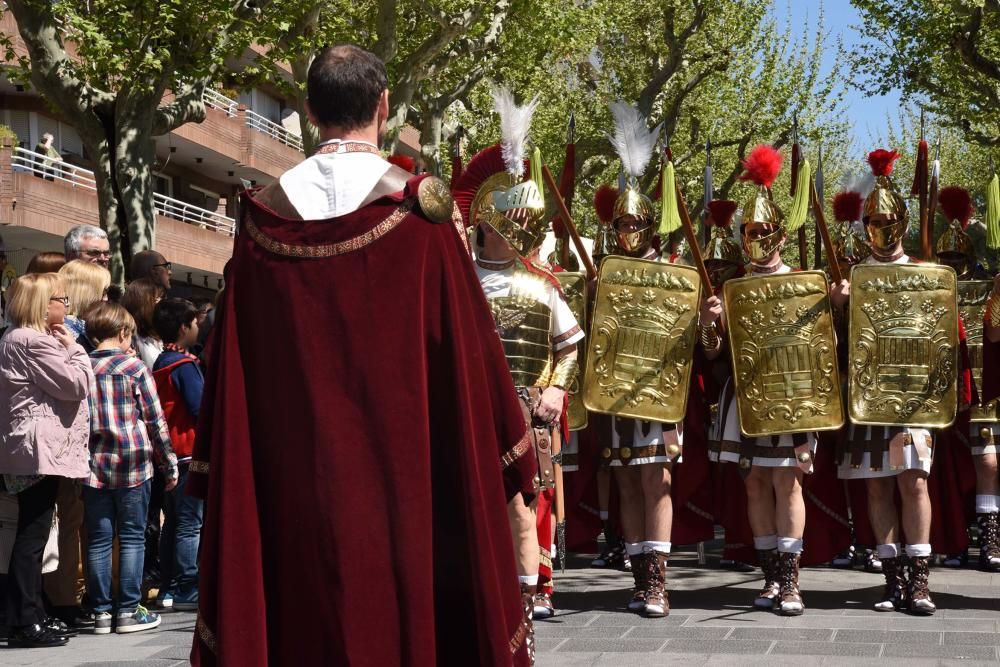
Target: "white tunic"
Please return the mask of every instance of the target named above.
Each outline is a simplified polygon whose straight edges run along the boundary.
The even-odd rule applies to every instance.
[[[378,154],[361,152],[342,152],[313,155],[283,174],[279,179],[282,188],[289,201],[304,220],[324,220],[354,212],[358,209],[391,165]],[[351,142],[364,144],[378,148],[367,142]]]

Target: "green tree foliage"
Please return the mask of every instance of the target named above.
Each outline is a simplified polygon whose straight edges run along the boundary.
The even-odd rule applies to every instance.
[[[967,140],[986,146],[1000,146],[1000,34],[1000,0],[852,0],[862,18],[861,33],[864,38],[852,55],[854,69],[860,73],[865,90],[876,94],[898,89],[936,115],[947,126],[960,130]]]
[[[269,0],[142,0],[124,3],[119,0],[10,0],[7,4],[30,55],[28,60],[16,63],[22,70],[20,77],[31,84],[59,114],[75,127],[90,158],[94,161],[101,223],[110,235],[113,254],[112,273],[120,282],[130,254],[153,246],[155,214],[153,208],[152,169],[155,159],[154,137],[167,133],[188,122],[204,119],[203,95],[204,89],[217,79],[228,56],[241,53],[266,22],[283,20],[278,9],[268,10]],[[8,47],[7,61],[14,55]]]

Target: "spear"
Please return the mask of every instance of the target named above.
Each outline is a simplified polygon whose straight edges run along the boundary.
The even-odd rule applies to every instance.
[[[822,145],[819,146],[818,157],[817,170],[815,174],[815,186],[817,191],[819,202],[825,201],[824,190],[823,160]],[[818,268],[822,266],[822,249],[823,245],[821,241],[818,220],[815,224],[814,251],[814,267]]]
[[[704,242],[707,244],[710,239],[710,226],[704,222],[710,217],[709,205],[713,197],[713,178],[711,154],[711,139],[706,139],[706,164],[704,174],[703,215]]]
[[[675,190],[678,212],[681,219],[682,228],[691,252],[695,267],[699,274],[705,293],[709,293],[712,289],[712,284],[711,279],[706,268],[685,201],[682,194],[679,183],[675,181]]]
[[[556,202],[557,210],[570,236],[585,267],[588,280],[596,278],[597,272],[590,255],[583,243],[578,231],[571,218],[570,213],[548,166],[543,164],[542,171],[545,184]]]
[[[568,208],[572,206],[575,187],[575,134],[576,128],[575,113],[571,113],[567,134],[564,160],[560,180],[560,193]],[[567,243],[568,233],[558,216],[553,222],[553,230],[556,238],[562,242],[559,246],[560,253],[557,258],[559,266],[565,269],[569,263],[569,248]]]
[[[919,228],[921,254],[924,260],[931,260],[931,231],[934,215],[933,210],[929,209],[928,174],[928,145],[924,135],[924,110],[921,109],[919,138],[918,143],[918,148],[913,185],[911,189],[911,195],[917,197],[919,210]]]
[[[931,170],[929,189],[927,200],[926,228],[921,228],[921,238],[922,250],[926,261],[933,261],[933,257],[931,245],[931,230],[936,212],[940,187],[940,155],[941,141],[939,136],[935,150],[935,156]],[[926,248],[924,246],[924,235],[926,229]]]
[[[451,176],[451,186],[453,189],[463,171],[462,156],[462,143],[465,133],[464,127],[460,124],[455,133],[451,153],[451,161],[452,165]]]
[[[828,257],[828,265],[832,279],[834,284],[839,284],[843,277],[839,264],[836,260],[836,256],[833,244],[825,218],[825,214],[823,208],[823,201],[818,194],[815,181],[811,179],[810,184],[810,198],[817,227]]]

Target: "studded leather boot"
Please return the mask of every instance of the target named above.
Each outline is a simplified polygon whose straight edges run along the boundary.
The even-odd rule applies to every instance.
[[[778,569],[779,591],[776,607],[781,615],[790,616],[797,616],[802,614],[804,610],[804,605],[799,586],[799,573],[800,553],[778,552]]]
[[[534,598],[537,592],[537,585],[529,585],[521,582],[520,587],[521,594],[523,615],[520,628],[518,630],[518,634],[523,636],[523,640],[531,664],[534,664],[535,652],[535,636],[532,616],[534,604]]]
[[[911,614],[930,615],[936,612],[936,606],[931,599],[929,588],[929,557],[925,556],[910,557],[909,572],[909,610]]]
[[[904,572],[904,563],[901,557],[881,558],[882,570],[885,580],[885,586],[881,598],[874,606],[875,611],[895,611],[905,608],[908,597],[907,583]]]
[[[984,513],[976,515],[980,531],[980,543],[979,568],[984,571],[996,572],[1000,570],[1000,516],[996,513]]]
[[[646,605],[643,614],[648,617],[663,617],[669,615],[669,601],[666,589],[666,572],[669,555],[658,551],[654,551],[648,555],[646,563],[649,571],[646,595]]]
[[[754,608],[762,610],[772,610],[779,595],[777,564],[778,554],[776,550],[758,550],[758,559],[764,578],[764,585],[754,600]]]
[[[645,552],[630,557],[632,564],[632,571],[634,582],[633,595],[627,606],[629,611],[637,612],[641,612],[645,609],[647,592],[649,585],[649,576],[650,570],[648,562],[652,557],[652,553]]]

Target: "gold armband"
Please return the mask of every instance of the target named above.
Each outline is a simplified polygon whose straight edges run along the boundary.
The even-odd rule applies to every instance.
[[[716,349],[719,342],[719,338],[717,328],[715,322],[710,323],[712,324],[701,326],[700,329],[700,342],[706,351],[711,351]]]
[[[577,359],[569,354],[559,359],[552,374],[549,385],[558,387],[565,390],[571,387],[577,376],[579,367]]]
[[[1000,328],[1000,297],[996,293],[992,293],[987,304],[987,308],[989,313],[989,323],[992,328]]]

